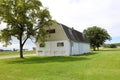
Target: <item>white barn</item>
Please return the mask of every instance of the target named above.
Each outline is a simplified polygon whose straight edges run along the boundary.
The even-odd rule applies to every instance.
[[[44,44],[39,42],[36,43],[36,51],[37,55],[42,56],[65,56],[76,55],[80,54],[89,53],[90,51],[90,45],[88,41],[88,40],[85,35],[80,32],[77,31],[72,28],[70,28],[62,24],[58,24],[60,23],[56,24],[53,24],[55,25],[51,26],[47,29],[46,30],[48,33],[49,31],[50,36]]]

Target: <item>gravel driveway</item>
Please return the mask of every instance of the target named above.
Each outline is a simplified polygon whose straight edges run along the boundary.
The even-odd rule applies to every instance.
[[[11,58],[18,58],[20,56],[18,55],[11,55],[7,56],[0,56],[0,59],[4,59]],[[36,56],[36,54],[26,54],[23,56]]]

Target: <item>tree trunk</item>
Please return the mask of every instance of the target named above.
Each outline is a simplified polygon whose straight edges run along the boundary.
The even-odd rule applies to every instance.
[[[22,37],[20,37],[20,58],[24,58],[23,55],[23,46],[22,41]]]
[[[96,51],[96,47],[94,45],[93,47],[93,51]]]
[[[20,58],[24,58],[23,55],[23,48],[21,44],[20,46]]]

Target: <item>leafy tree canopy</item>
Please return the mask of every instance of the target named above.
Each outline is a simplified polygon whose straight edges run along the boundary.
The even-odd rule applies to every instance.
[[[23,54],[22,50],[25,43],[29,38],[35,38],[37,42],[38,41],[44,41],[46,36],[46,33],[44,29],[42,28],[45,27],[46,27],[50,25],[54,22],[51,18],[50,14],[47,8],[43,7],[42,3],[38,0],[0,0],[0,22],[2,22],[7,23],[7,27],[4,29],[0,31],[0,41],[4,43],[4,45],[8,45],[12,43],[9,42],[13,39],[11,37],[13,36],[17,38],[19,40],[20,46],[20,57],[23,58]]]
[[[90,27],[84,30],[83,33],[86,34],[89,40],[90,44],[93,48],[95,51],[95,48],[98,48],[99,50],[100,45],[102,45],[106,40],[110,40],[111,38],[107,31],[104,29],[100,27],[94,26],[92,27]]]

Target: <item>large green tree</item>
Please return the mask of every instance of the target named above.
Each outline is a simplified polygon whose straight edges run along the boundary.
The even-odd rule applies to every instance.
[[[4,28],[4,29],[0,31],[0,41],[4,43],[4,45],[9,45],[12,39],[12,36],[16,37],[19,41],[20,47],[20,57],[23,58],[23,47],[25,43],[29,38],[33,38],[37,40],[36,41],[40,40],[44,41],[46,36],[46,33],[43,27],[46,27],[52,24],[53,20],[52,22],[50,14],[47,8],[43,7],[42,2],[41,4],[40,0],[0,0],[0,22],[8,23],[7,24],[6,28]]]
[[[84,30],[83,33],[86,34],[87,38],[88,37],[90,44],[93,48],[94,52],[95,51],[97,47],[98,51],[100,46],[101,45],[107,40],[111,40],[111,38],[107,31],[107,30],[104,29],[100,27],[94,26],[92,27],[90,27]]]

